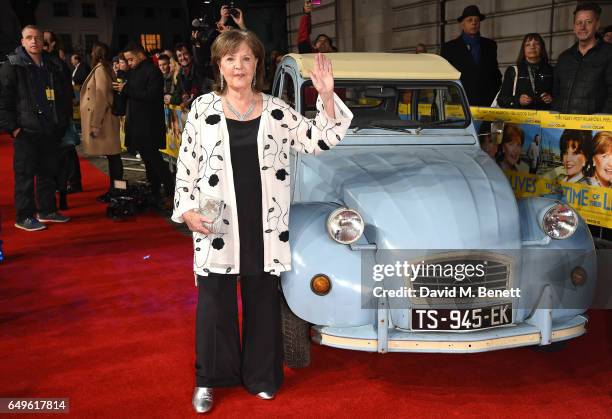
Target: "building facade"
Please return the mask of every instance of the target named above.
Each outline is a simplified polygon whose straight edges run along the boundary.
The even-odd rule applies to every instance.
[[[526,33],[537,32],[543,36],[553,63],[560,53],[575,42],[573,31],[573,11],[578,1],[556,0],[518,0],[508,1],[486,0],[426,0],[422,1],[408,0],[321,0],[321,5],[313,7],[312,20],[312,37],[324,32],[333,38],[340,51],[414,52],[416,45],[420,43],[427,45],[428,52],[439,53],[441,43],[459,36],[461,30],[456,19],[467,5],[476,4],[487,17],[480,27],[482,35],[498,41],[498,59],[502,69],[516,61],[522,39]],[[287,22],[290,51],[295,51],[299,19],[302,13],[303,0],[288,0],[287,5]],[[596,1],[603,8],[601,28],[612,23],[612,0]]]
[[[52,30],[57,36],[64,49],[69,53],[73,52],[88,55],[94,42],[98,41],[109,43],[112,37],[113,29],[113,22],[117,1],[107,0],[88,0],[84,1],[70,0],[44,0],[39,2],[35,12],[36,22],[38,26],[45,30]]]
[[[131,42],[140,43],[148,50],[170,48],[177,42],[188,39],[190,24],[186,0],[132,0],[41,0],[35,12],[36,21],[40,28],[54,30],[66,51],[79,53],[88,56],[95,41],[100,41],[109,45],[112,51],[117,52]]]

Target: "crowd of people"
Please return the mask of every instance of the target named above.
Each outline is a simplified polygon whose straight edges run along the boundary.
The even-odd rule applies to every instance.
[[[545,43],[541,35],[537,33],[529,33],[524,36],[515,65],[509,66],[502,79],[497,59],[497,42],[481,35],[480,24],[486,17],[475,4],[466,7],[458,20],[462,30],[460,36],[443,44],[440,54],[461,72],[461,80],[471,106],[497,106],[507,108],[551,110],[567,114],[581,114],[612,113],[612,26],[605,27],[600,34],[601,6],[591,2],[579,2],[574,11],[574,31],[577,41],[574,45],[561,53],[554,68],[550,65]]]
[[[164,105],[179,106],[186,115],[193,100],[212,89],[214,77],[211,64],[211,47],[219,35],[235,28],[247,30],[242,10],[225,5],[220,8],[219,18],[212,28],[202,27],[192,31],[192,43],[179,43],[172,50],[154,51],[149,55],[140,45],[131,45],[112,58],[108,46],[99,42],[94,44],[89,58],[74,53],[67,59],[53,32],[27,25],[22,34],[22,43],[9,58],[0,71],[3,87],[0,99],[0,124],[5,131],[25,138],[16,149],[15,173],[19,181],[15,191],[18,227],[28,231],[45,229],[40,220],[65,222],[69,219],[57,210],[68,209],[67,194],[82,190],[78,158],[75,147],[80,141],[73,131],[81,125],[84,153],[93,156],[107,156],[110,177],[109,190],[97,198],[108,203],[116,180],[124,178],[118,129],[120,117],[125,117],[125,148],[142,158],[153,193],[160,207],[169,207],[174,181],[158,150],[165,145]],[[462,34],[441,46],[441,55],[461,72],[461,80],[471,105],[526,109],[538,109],[580,114],[612,113],[612,27],[608,26],[599,34],[601,9],[596,3],[580,2],[574,12],[574,31],[578,42],[561,54],[555,67],[550,64],[544,40],[538,32],[524,35],[515,65],[509,66],[502,77],[498,66],[496,42],[481,35],[480,24],[487,17],[474,5],[467,6],[458,18]],[[320,33],[312,40],[311,1],[305,0],[296,44],[300,53],[332,53],[338,51],[331,37]],[[273,50],[265,61],[264,91],[270,91],[276,67],[283,54]],[[46,146],[36,147],[41,137],[52,135],[58,147],[48,154]],[[47,118],[33,118],[20,107],[24,103],[35,103],[37,112]],[[72,122],[72,102],[80,103],[81,121]],[[27,89],[22,88],[24,77],[33,77],[39,82]],[[425,44],[418,44],[416,53],[427,53]]]
[[[26,231],[36,231],[46,229],[46,222],[64,223],[71,219],[59,211],[68,209],[67,194],[82,191],[79,161],[75,147],[82,142],[82,152],[88,156],[104,156],[108,159],[109,190],[97,198],[102,202],[109,202],[117,180],[123,180],[122,146],[120,139],[120,118],[124,118],[125,146],[129,152],[140,156],[145,166],[147,181],[151,184],[152,200],[158,208],[171,209],[174,190],[174,178],[159,151],[166,144],[164,104],[178,105],[187,113],[193,100],[212,89],[212,73],[210,65],[210,47],[218,35],[231,29],[230,21],[237,28],[246,29],[242,11],[230,15],[229,6],[223,6],[216,27],[207,33],[193,32],[193,44],[179,43],[173,50],[159,51],[149,55],[140,45],[130,44],[115,57],[111,57],[109,46],[99,41],[93,44],[88,58],[74,53],[68,58],[52,32],[28,24],[23,28],[21,43],[0,68],[0,128],[14,137],[14,155],[16,227]],[[74,119],[74,107],[79,107],[80,119]]]

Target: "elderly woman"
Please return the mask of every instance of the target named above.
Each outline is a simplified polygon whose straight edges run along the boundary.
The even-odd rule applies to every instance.
[[[123,179],[123,166],[120,154],[121,150],[119,131],[119,118],[112,114],[111,110],[114,99],[112,85],[114,74],[111,66],[108,46],[98,41],[92,47],[91,57],[92,69],[81,87],[80,99],[80,107],[83,151],[86,155],[95,156],[107,156],[110,182],[109,192],[114,188],[114,181]],[[96,198],[102,202],[108,202],[110,194],[106,192]]]
[[[516,66],[511,66],[507,68],[497,100],[498,106],[508,108],[535,109],[543,110],[549,109],[552,102],[553,70],[549,63],[544,41],[538,33],[528,33],[523,39]]]
[[[526,173],[529,172],[529,167],[526,163],[521,161],[521,154],[524,141],[524,132],[519,126],[513,123],[505,123],[503,129],[502,140],[497,158],[498,163],[502,170],[507,171]]]
[[[591,176],[588,183],[594,186],[612,187],[612,132],[608,131],[601,131],[595,135],[592,141],[589,154],[592,156],[589,162],[589,172]]]
[[[279,274],[292,268],[288,226],[290,205],[289,153],[291,148],[302,153],[317,154],[331,148],[341,140],[350,124],[352,113],[335,94],[331,62],[318,54],[310,77],[319,95],[317,102],[318,114],[314,120],[306,119],[281,100],[261,93],[264,75],[264,47],[251,31],[231,30],[221,34],[212,46],[212,60],[216,83],[214,91],[195,100],[187,118],[178,159],[173,221],[186,223],[193,233],[194,267],[199,296],[196,317],[196,386],[193,397],[193,406],[198,413],[212,409],[214,387],[242,385],[251,393],[263,399],[273,399],[283,380],[283,361],[280,313]],[[239,274],[242,305],[242,346],[239,334],[236,290],[237,276]],[[198,209],[217,207],[219,215],[216,221]]]

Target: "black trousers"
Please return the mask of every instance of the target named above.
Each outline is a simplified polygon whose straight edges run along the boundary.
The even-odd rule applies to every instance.
[[[279,277],[263,272],[259,275],[249,276],[241,276],[242,324],[242,346],[240,339],[237,300],[236,276],[211,273],[208,277],[198,276],[198,301],[196,317],[196,386],[201,387],[224,387],[242,384],[250,393],[255,394],[264,391],[277,392],[283,381],[283,355],[281,329]]]
[[[116,154],[114,155],[107,155],[109,173],[110,185],[109,190],[114,190],[114,180],[122,180],[124,172],[123,169],[123,165],[120,154]]]
[[[162,181],[164,183],[165,187],[166,196],[172,196],[174,193],[174,179],[170,172],[168,165],[164,162],[160,152],[157,150],[151,150],[146,149],[138,151],[140,154],[145,166],[147,180],[151,184],[154,195],[159,195]]]
[[[14,159],[13,164],[15,185],[14,191],[16,214],[16,222],[22,222],[25,218],[34,217],[37,209],[36,201],[38,203],[38,212],[46,215],[56,211],[55,193],[56,189],[56,178],[59,160],[59,139],[48,135],[25,132],[21,130],[14,141]]]
[[[57,184],[57,190],[61,192],[78,192],[82,191],[82,186],[80,164],[79,158],[75,146],[59,147],[59,159],[57,176],[56,180]]]

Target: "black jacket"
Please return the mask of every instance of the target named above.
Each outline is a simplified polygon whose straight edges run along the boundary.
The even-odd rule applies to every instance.
[[[206,78],[203,73],[203,69],[193,62],[187,74],[185,74],[185,69],[181,68],[178,75],[176,86],[172,95],[171,103],[175,105],[179,105],[183,103],[183,94],[191,95],[192,101],[199,96],[210,91],[211,88],[209,79]]]
[[[73,73],[72,78],[73,83],[77,86],[81,86],[84,82],[89,74],[91,70],[91,69],[87,63],[83,62],[81,62]]]
[[[548,64],[542,63],[536,66],[533,73],[534,82],[536,91],[534,92],[529,73],[527,62],[521,62],[518,66],[518,78],[516,81],[516,89],[513,96],[513,89],[515,77],[515,71],[513,66],[508,67],[504,75],[502,86],[497,101],[499,106],[505,108],[535,109],[542,110],[547,110],[551,106],[538,99],[543,92],[552,95],[553,81],[553,68]],[[520,104],[519,97],[524,94],[536,99],[529,105],[524,106]]]
[[[45,86],[38,82],[36,75],[38,70],[30,57],[22,47],[18,47],[14,53],[8,55],[7,60],[0,68],[0,130],[10,133],[18,128],[31,133],[44,133],[58,137],[62,137],[72,117],[72,90],[70,82],[63,69],[62,63],[55,57],[43,51],[42,60],[45,73],[48,78],[47,83],[54,93],[55,100],[51,101],[46,100]]]
[[[165,133],[165,122],[163,98],[163,76],[159,69],[153,64],[151,60],[147,59],[130,71],[127,83],[124,87],[123,94],[127,99],[127,109],[125,133],[125,145],[131,151],[136,150],[141,151],[146,150],[150,151],[165,148],[166,144]]]
[[[480,48],[481,54],[480,63],[476,64],[461,35],[459,37],[443,44],[441,48],[441,55],[453,65],[457,70],[461,72],[461,81],[468,97],[470,106],[490,106],[494,99],[499,89],[501,82],[501,74],[498,68],[497,53],[497,45],[494,41],[484,37],[480,37]]]
[[[553,94],[553,110],[567,114],[579,114],[612,113],[612,46],[598,39],[596,45],[587,52],[584,56],[579,52],[577,43],[562,53],[559,57],[555,71]]]

